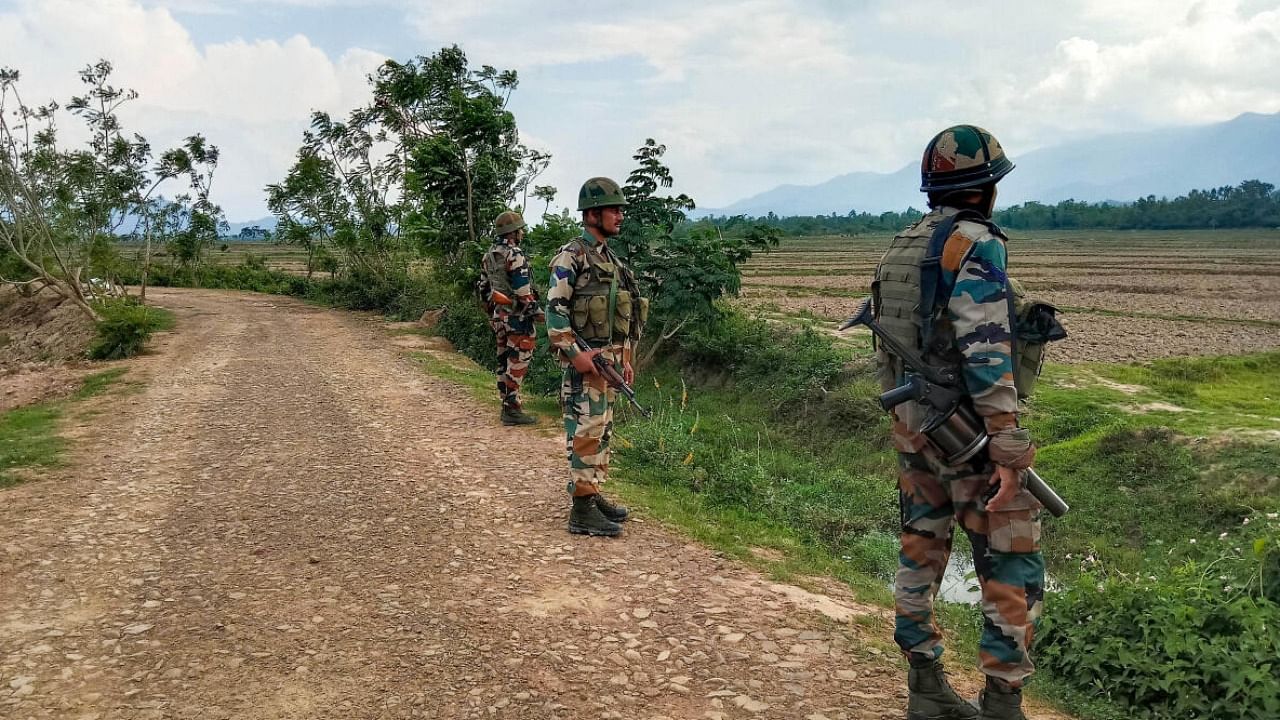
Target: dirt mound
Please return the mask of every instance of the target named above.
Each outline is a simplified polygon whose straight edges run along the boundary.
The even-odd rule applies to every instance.
[[[41,293],[33,297],[24,297],[11,287],[0,287],[0,373],[9,372],[29,365],[52,365],[83,357],[95,333],[94,324],[76,305],[49,292]]]

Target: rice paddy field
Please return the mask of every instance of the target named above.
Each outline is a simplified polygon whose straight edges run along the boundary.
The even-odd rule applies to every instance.
[[[1012,234],[1009,249],[1011,275],[1023,283],[1030,295],[1057,305],[1070,338],[1052,346],[1050,360],[1057,363],[1144,361],[1163,357],[1249,353],[1280,347],[1280,229],[1214,231],[1052,231]],[[888,235],[792,237],[774,251],[754,257],[745,269],[740,303],[780,322],[810,323],[831,331],[867,296],[876,263],[890,239]]]

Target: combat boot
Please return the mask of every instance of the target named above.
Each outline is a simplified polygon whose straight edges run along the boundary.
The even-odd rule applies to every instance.
[[[573,534],[580,534],[613,537],[619,535],[622,531],[622,526],[610,520],[601,512],[596,502],[599,495],[573,496],[573,506],[569,516],[568,525],[568,531]]]
[[[962,699],[950,686],[943,671],[943,665],[939,660],[911,655],[908,679],[909,692],[907,720],[978,720],[980,711],[972,704]]]
[[[978,720],[1028,720],[1021,709],[1022,699],[1021,689],[1017,688],[1009,688],[998,681],[988,677],[985,690],[980,693],[979,698],[980,715]]]
[[[502,424],[506,426],[512,426],[534,424],[537,420],[536,416],[526,413],[520,408],[509,407],[504,405],[502,409],[501,418]]]
[[[626,521],[629,517],[629,511],[626,507],[614,504],[606,499],[602,494],[595,495],[596,501],[596,505],[600,510],[602,514],[612,522],[619,523]]]

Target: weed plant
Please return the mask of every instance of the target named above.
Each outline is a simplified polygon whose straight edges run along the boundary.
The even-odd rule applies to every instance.
[[[97,360],[115,360],[130,357],[140,352],[148,338],[155,332],[172,326],[173,318],[169,311],[144,305],[132,297],[106,299],[95,304],[101,318],[96,327],[97,337],[88,350],[89,358]]]

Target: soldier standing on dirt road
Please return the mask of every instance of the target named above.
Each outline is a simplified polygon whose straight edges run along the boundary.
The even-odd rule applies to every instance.
[[[633,382],[632,353],[640,337],[648,303],[640,297],[634,275],[609,248],[608,239],[619,234],[627,202],[619,185],[611,179],[598,177],[587,180],[580,190],[578,208],[583,214],[583,235],[562,247],[550,264],[551,273],[546,312],[548,336],[559,357],[563,371],[561,393],[569,468],[568,490],[573,499],[568,524],[569,533],[608,536],[620,535],[628,510],[609,502],[600,493],[600,485],[607,479],[615,392],[593,365],[596,355],[618,367],[627,383]],[[576,332],[592,349],[580,350],[575,341]]]
[[[945,129],[930,142],[923,156],[921,191],[928,193],[930,212],[895,238],[877,268],[872,301],[878,323],[904,346],[915,349],[931,366],[955,368],[968,402],[981,417],[991,438],[986,450],[963,464],[949,466],[921,432],[926,408],[909,400],[893,410],[893,442],[900,458],[901,559],[895,581],[896,641],[910,662],[908,720],[1026,720],[1021,710],[1021,687],[1035,669],[1029,651],[1043,600],[1044,563],[1040,550],[1039,504],[1023,485],[1021,470],[1030,467],[1035,449],[1026,430],[1017,426],[1019,392],[1029,392],[1035,371],[1024,380],[1015,333],[1014,292],[1007,277],[1006,237],[990,219],[996,196],[996,183],[1014,167],[992,134],[969,124]],[[981,590],[984,621],[978,661],[987,681],[976,708],[956,695],[943,673],[941,635],[935,623],[934,602],[950,556],[953,531],[957,521],[970,540]],[[904,383],[904,363],[881,346],[877,353],[882,387],[886,392]],[[925,263],[932,241],[941,245],[940,261]]]
[[[497,387],[502,404],[501,421],[504,425],[525,425],[535,423],[538,418],[523,411],[520,395],[520,390],[535,348],[535,323],[544,319],[536,292],[531,282],[529,264],[521,245],[527,225],[519,213],[505,210],[494,221],[495,240],[482,259],[483,282],[488,288],[486,302],[490,323],[495,333],[498,354]]]

